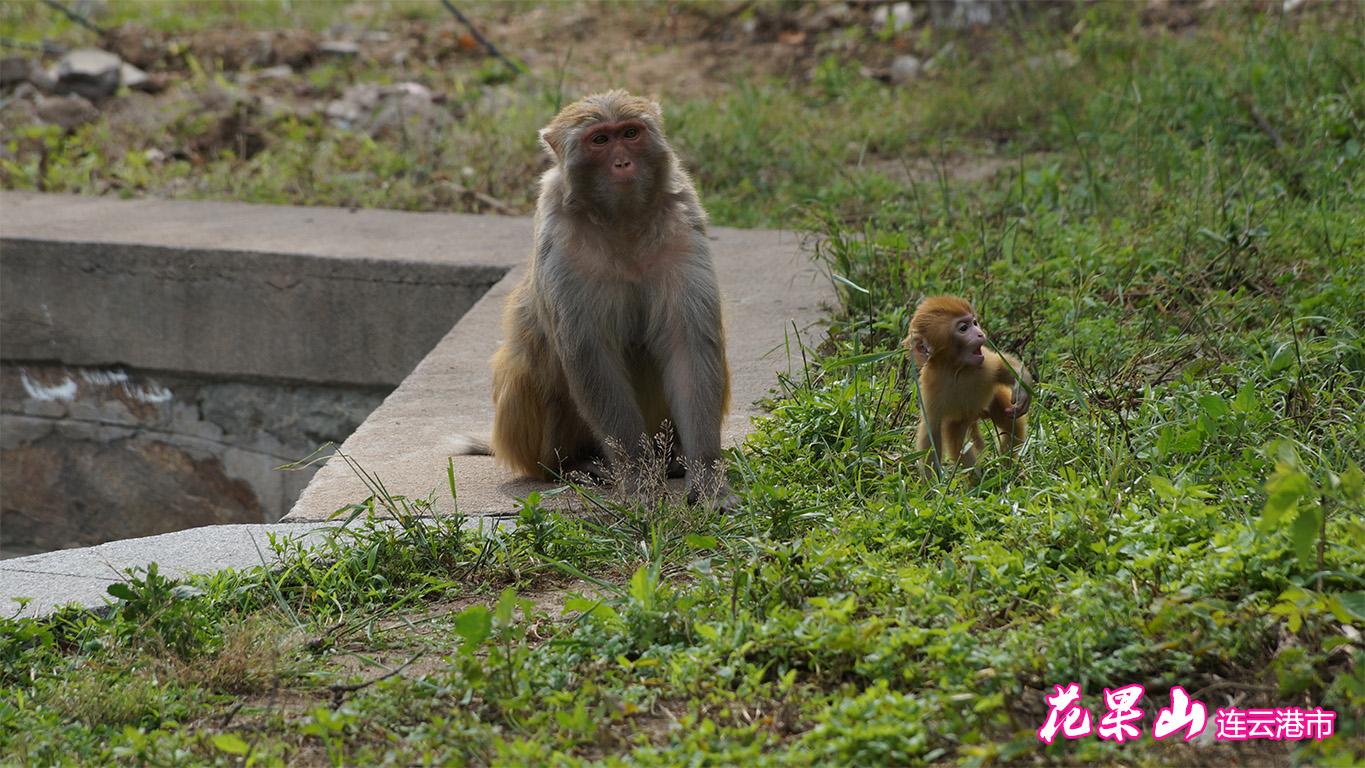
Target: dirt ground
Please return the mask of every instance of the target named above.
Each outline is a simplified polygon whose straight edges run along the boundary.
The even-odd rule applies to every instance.
[[[443,69],[476,66],[491,54],[474,31],[505,56],[526,66],[534,77],[562,81],[577,93],[617,86],[671,98],[703,96],[747,78],[770,76],[805,79],[821,54],[838,51],[880,54],[870,66],[872,75],[884,74],[896,52],[914,53],[904,39],[868,44],[867,34],[847,32],[854,29],[870,32],[885,23],[876,11],[885,4],[808,3],[803,4],[729,3],[687,4],[563,4],[528,8],[474,3],[469,9],[473,30],[451,17],[434,21],[385,18],[373,6],[357,4],[344,9],[329,34],[292,30],[263,31],[232,25],[173,35],[139,24],[127,24],[109,32],[106,48],[146,71],[175,77],[188,71],[186,52],[205,66],[231,72],[287,65],[299,72],[327,58],[326,43],[346,40],[359,45],[358,58],[402,75],[412,61]]]
[[[192,53],[202,65],[232,72],[286,64],[301,71],[328,57],[328,42],[349,41],[358,44],[358,58],[392,68],[398,76],[410,61],[450,67],[477,65],[492,52],[479,37],[505,56],[526,66],[534,76],[563,82],[579,93],[615,86],[673,98],[704,96],[758,76],[804,81],[821,58],[831,54],[860,60],[871,77],[888,79],[896,56],[913,55],[927,59],[935,53],[931,36],[919,33],[931,28],[966,28],[968,47],[988,44],[991,24],[968,27],[952,14],[954,3],[910,3],[890,1],[779,3],[731,2],[610,3],[594,2],[539,4],[456,3],[467,12],[468,26],[451,14],[434,20],[407,20],[386,14],[380,4],[337,5],[337,18],[326,33],[281,29],[268,32],[232,24],[172,35],[141,24],[125,24],[109,32],[105,47],[146,71],[173,75],[187,70],[185,53]],[[1006,0],[992,3],[997,24],[1021,16],[1066,28],[1074,24],[1079,4],[1055,0],[1015,3]],[[1208,4],[1175,0],[1145,0],[1140,13],[1144,25],[1178,32],[1198,23]]]
[[[68,178],[49,190],[45,164],[74,163],[72,157],[48,157],[48,150],[24,128],[55,123],[69,132],[91,121],[99,126],[94,151],[118,157],[137,149],[153,169],[166,160],[187,160],[197,168],[227,153],[240,162],[266,149],[281,119],[321,115],[377,137],[400,132],[406,148],[411,128],[416,146],[477,110],[485,116],[471,131],[493,130],[500,110],[525,107],[528,93],[558,94],[564,101],[618,86],[665,102],[722,97],[759,80],[778,79],[799,88],[809,85],[823,62],[834,60],[888,86],[937,75],[936,60],[974,56],[1013,34],[1019,17],[1070,32],[1082,23],[1088,3],[998,0],[932,3],[881,1],[783,3],[730,0],[726,2],[668,2],[454,3],[469,19],[442,12],[411,19],[382,2],[312,5],[312,28],[267,27],[251,14],[224,23],[205,17],[169,33],[153,18],[117,24],[94,17],[102,31],[67,31],[58,45],[6,44],[0,78],[0,159],[15,162],[9,172],[0,167],[0,183],[51,191],[130,194],[137,189],[162,197],[200,196],[193,175],[175,175],[146,185],[94,172],[87,182]],[[63,51],[77,47],[103,48],[146,73],[146,81],[111,96],[55,97],[51,85]],[[1004,163],[993,157],[941,157],[909,163],[872,154],[859,160],[891,180],[951,178],[972,183],[996,174]],[[537,168],[493,172],[485,190],[447,184],[463,201],[455,209],[524,214]],[[1210,3],[1144,0],[1137,12],[1153,33],[1182,33],[1211,11]],[[961,7],[990,7],[995,16],[988,24],[968,26],[951,14]],[[34,4],[26,13],[28,25],[42,29],[59,10]],[[1309,0],[1304,8],[1332,14],[1332,3]],[[17,182],[9,179],[35,159],[38,166]],[[422,206],[449,207],[444,200],[424,200]],[[320,12],[326,29],[316,30]],[[402,123],[416,113],[422,121]],[[1247,13],[1264,10],[1247,3]]]
[[[460,3],[468,13],[468,25],[451,14],[415,20],[395,16],[378,3],[335,4],[335,21],[323,32],[294,29],[261,29],[242,22],[218,23],[196,31],[170,33],[140,21],[112,26],[82,45],[106,49],[149,74],[150,80],[138,89],[157,94],[155,101],[137,103],[138,111],[155,110],[165,101],[182,98],[175,86],[201,68],[300,114],[318,110],[337,95],[334,83],[318,84],[305,75],[328,60],[352,59],[367,78],[428,81],[438,101],[451,96],[462,73],[487,81],[498,77],[487,70],[497,56],[526,68],[529,76],[574,96],[620,86],[656,98],[706,98],[762,77],[807,82],[818,63],[829,56],[860,62],[864,75],[889,82],[898,56],[930,61],[938,44],[927,30],[960,24],[943,15],[953,4],[858,2],[769,3],[732,1],[711,3],[559,3],[544,5]],[[1077,6],[1058,2],[997,3],[996,17],[1028,15],[1062,27],[1071,25]],[[1197,21],[1196,4],[1148,0],[1143,17],[1150,24],[1178,30]],[[987,45],[991,36],[986,26],[970,29],[957,42],[970,48]],[[51,67],[59,56],[55,48],[40,57],[28,54],[39,66]],[[4,89],[12,94],[17,80],[11,73]],[[23,50],[5,50],[7,59],[22,58]]]

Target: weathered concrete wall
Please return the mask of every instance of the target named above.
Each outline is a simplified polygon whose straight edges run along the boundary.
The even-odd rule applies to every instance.
[[[248,251],[55,238],[11,236],[15,230],[43,229],[27,219],[6,217],[0,248],[0,528],[0,547],[10,554],[86,545],[216,523],[272,522],[285,515],[316,469],[285,472],[275,468],[304,459],[323,444],[343,441],[508,268],[500,265],[398,261],[372,241],[373,259],[350,252],[367,246],[337,230],[330,241],[316,225],[319,249],[339,256]],[[52,218],[45,199],[18,198],[22,211]],[[337,217],[345,226],[364,226],[363,217]]]
[[[312,472],[282,473],[273,468],[305,456],[322,442],[339,441],[416,365],[480,295],[526,258],[532,239],[531,219],[450,214],[42,194],[0,190],[0,362],[0,464],[0,547],[29,542],[0,556],[234,520],[271,520],[287,509]],[[458,361],[458,367],[486,367],[487,356]],[[345,504],[363,500],[347,493]]]
[[[89,366],[124,365],[139,369],[371,387],[395,387],[477,299],[507,271],[502,267],[329,258],[301,255],[31,239],[7,237],[0,244],[0,355],[7,360],[42,360]]]
[[[280,470],[330,442],[340,444],[382,400],[387,390],[360,390],[307,385],[215,380],[174,374],[150,374],[122,368],[92,368],[40,363],[0,364],[0,547],[10,553],[37,552],[155,534],[210,524],[275,522],[287,511],[317,469]]]

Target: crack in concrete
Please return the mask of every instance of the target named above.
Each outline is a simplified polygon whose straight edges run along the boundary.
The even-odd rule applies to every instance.
[[[131,430],[134,434],[108,441],[131,439],[145,434],[169,436],[177,439],[238,450],[255,455],[266,457],[291,464],[301,460],[272,452],[217,439],[176,432],[172,430],[154,428],[128,423],[95,419],[85,419],[65,416],[61,417],[37,415],[5,410],[4,415],[21,420],[29,420],[57,425],[62,423],[127,430]]]

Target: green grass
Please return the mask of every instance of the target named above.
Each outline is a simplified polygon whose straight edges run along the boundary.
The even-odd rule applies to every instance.
[[[1045,21],[956,40],[964,58],[942,75],[899,92],[860,77],[853,58],[821,61],[811,83],[750,82],[716,99],[671,105],[672,132],[721,223],[785,223],[818,234],[816,256],[845,292],[822,349],[800,351],[809,364],[780,383],[771,413],[731,462],[752,513],[730,520],[666,506],[550,513],[529,499],[515,534],[482,536],[428,521],[421,500],[371,499],[399,512],[399,527],[364,527],[311,555],[286,545],[280,570],[214,574],[180,588],[152,572],[136,574],[106,618],[79,611],[0,625],[0,755],[16,765],[852,765],[985,764],[1220,765],[1257,758],[1270,764],[1355,765],[1365,758],[1365,336],[1365,85],[1365,21],[1354,6],[1300,20],[1232,8],[1178,34],[1135,24],[1129,6],[1094,6],[1055,30]],[[915,299],[955,291],[973,300],[995,345],[1018,353],[1039,379],[1023,461],[1012,468],[988,465],[985,481],[919,479],[911,446],[917,399],[908,361],[895,354]],[[1176,684],[1210,707],[1319,707],[1337,712],[1336,735],[1324,742],[1251,742],[1202,750],[1149,737],[1156,712]],[[1036,737],[1053,685],[1078,682],[1098,721],[1104,687],[1146,685],[1142,739],[1121,745],[1091,737],[1044,746]],[[1005,162],[984,182],[960,182],[943,170],[959,154]],[[314,141],[282,142],[278,152],[333,153],[355,139],[316,125]],[[532,93],[508,114],[519,135],[549,117],[549,96]],[[348,160],[361,173],[403,153],[381,144]],[[1076,69],[1018,64],[1063,48],[1079,57]],[[233,196],[298,177],[275,163],[276,180],[245,174]],[[342,188],[326,170],[309,181],[318,202]],[[932,172],[896,174],[927,157]],[[531,159],[506,177],[533,175]]]

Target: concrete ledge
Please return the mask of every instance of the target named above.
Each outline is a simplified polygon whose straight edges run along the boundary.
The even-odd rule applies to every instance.
[[[276,562],[270,541],[292,540],[306,547],[316,545],[340,528],[340,523],[252,525],[236,524],[201,527],[149,537],[122,540],[85,548],[58,551],[0,561],[0,615],[43,616],[69,604],[98,609],[114,600],[107,594],[108,585],[127,580],[126,570],[157,563],[160,576],[180,580],[190,575],[212,573],[228,569],[241,570]],[[498,524],[493,521],[472,521],[467,527],[490,530]],[[21,597],[33,598],[20,612],[10,599]]]
[[[77,365],[123,364],[143,369],[388,388],[397,385],[468,308],[530,251],[530,219],[374,211],[275,207],[211,202],[135,200],[2,192],[0,244],[0,318],[4,359],[56,361]]]
[[[501,217],[461,214],[263,205],[227,202],[143,199],[123,200],[105,197],[0,191],[0,232],[6,238],[26,238],[78,243],[110,243],[168,247],[186,250],[212,249],[325,256],[343,259],[368,259],[396,263],[488,265],[509,268],[524,262],[530,247],[532,230],[530,217]]]
[[[507,271],[505,267],[447,264],[396,263],[377,260],[140,245],[54,241],[5,237],[0,258],[0,291],[7,299],[0,313],[4,328],[4,357],[9,360],[56,360],[75,365],[121,364],[147,370],[373,387],[394,387],[450,328]]]
[[[231,568],[243,569],[271,562],[270,536],[299,537],[305,542],[323,535],[318,530],[337,526],[272,524],[268,525],[220,525],[191,529],[150,537],[123,540],[85,548],[59,551],[0,561],[0,596],[8,603],[0,607],[5,615],[13,615],[15,605],[9,604],[10,598],[27,597],[34,599],[23,611],[24,616],[43,615],[71,603],[87,607],[97,607],[113,600],[106,591],[109,584],[126,580],[125,570],[156,562],[160,574],[168,578],[182,578],[189,574],[203,574]]]

